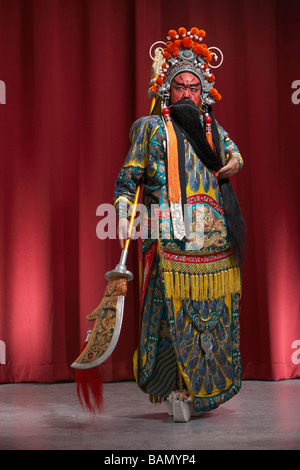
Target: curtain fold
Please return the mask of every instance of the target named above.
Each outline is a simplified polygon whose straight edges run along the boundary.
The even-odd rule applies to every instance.
[[[241,318],[241,348],[244,379],[278,380],[300,377],[300,231],[298,175],[299,171],[298,142],[300,105],[292,101],[292,85],[300,76],[300,65],[296,55],[300,45],[298,22],[300,3],[292,0],[241,1],[227,0],[179,1],[113,0],[12,0],[0,2],[0,78],[6,85],[6,104],[0,104],[0,218],[0,340],[6,344],[6,364],[0,364],[0,382],[49,382],[73,380],[74,372],[69,366],[77,356],[89,325],[85,317],[100,303],[106,284],[104,274],[118,263],[120,254],[118,239],[99,240],[96,233],[98,205],[111,203],[115,179],[129,149],[129,129],[137,118],[148,113],[149,103],[147,92],[151,62],[148,54],[151,43],[165,39],[169,29],[198,26],[206,31],[205,44],[218,47],[225,53],[222,68],[215,70],[216,85],[223,98],[215,107],[215,116],[241,150],[245,164],[241,173],[231,179],[247,222],[247,250],[243,272],[243,288]],[[104,381],[132,380],[132,356],[138,340],[139,307],[138,288],[138,244],[132,242],[127,264],[136,277],[129,285],[120,340],[113,354],[101,367]]]

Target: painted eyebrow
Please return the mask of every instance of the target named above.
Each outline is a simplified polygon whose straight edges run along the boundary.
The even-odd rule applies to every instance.
[[[185,85],[185,84],[182,78],[181,77],[179,78],[183,81],[181,83],[179,82],[174,78],[173,81],[174,81],[176,85]],[[199,87],[200,85],[200,80],[198,83],[194,84],[191,83],[191,86],[195,87]],[[197,79],[197,76],[196,78],[195,76],[192,81],[194,80],[194,78]]]

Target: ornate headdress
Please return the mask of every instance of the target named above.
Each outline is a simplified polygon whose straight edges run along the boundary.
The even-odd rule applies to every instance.
[[[202,42],[206,32],[195,27],[188,31],[183,27],[179,27],[178,31],[170,30],[168,34],[166,43],[161,41],[155,42],[151,47],[149,53],[153,61],[152,69],[150,79],[149,95],[157,98],[161,98],[163,102],[167,102],[170,95],[170,88],[173,78],[180,72],[188,72],[192,73],[198,77],[201,83],[202,90],[201,95],[201,100],[203,105],[210,105],[220,100],[222,95],[214,88],[215,76],[211,73],[210,68],[217,68],[223,63],[223,55],[220,49],[216,47],[208,47]],[[217,50],[221,57],[220,61],[217,66],[211,64],[212,59],[218,61],[220,57],[212,50]]]
[[[205,114],[204,121],[207,141],[215,152],[211,130],[211,118],[208,114],[208,107],[222,98],[214,86],[215,78],[209,69],[219,67],[223,61],[223,55],[219,48],[213,47],[208,48],[202,41],[206,32],[195,27],[188,31],[182,27],[177,30],[169,30],[166,43],[159,41],[154,43],[151,47],[149,53],[153,61],[150,78],[149,98],[152,97],[151,113],[161,101],[161,112],[163,116],[166,128],[168,163],[168,196],[173,224],[174,234],[179,240],[184,240],[188,231],[183,216],[183,206],[185,202],[182,197],[178,160],[178,137],[181,133],[176,133],[176,128],[170,117],[170,111],[168,107],[172,79],[180,72],[190,72],[197,76],[201,83],[201,96],[202,110]],[[211,50],[219,51],[221,58],[219,64],[214,66],[210,64],[213,58],[217,61],[219,56]],[[158,47],[158,43],[163,46]],[[154,57],[152,53],[154,47]]]

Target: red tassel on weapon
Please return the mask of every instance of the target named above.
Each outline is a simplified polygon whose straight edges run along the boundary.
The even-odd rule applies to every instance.
[[[87,408],[92,414],[96,414],[97,412],[101,412],[103,405],[103,382],[99,367],[93,367],[95,368],[83,369],[76,369],[75,377],[77,384],[77,393],[80,403],[83,408]],[[92,330],[89,330],[86,340],[82,348],[82,352],[83,351],[89,339]]]

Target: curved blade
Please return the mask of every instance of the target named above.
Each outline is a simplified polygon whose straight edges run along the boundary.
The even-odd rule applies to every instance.
[[[122,325],[127,283],[126,279],[110,280],[105,291],[104,297],[100,304],[91,314],[86,317],[90,320],[96,320],[90,337],[83,351],[71,365],[71,367],[79,369],[88,369],[98,366],[106,360],[112,353],[115,348],[118,341]]]

